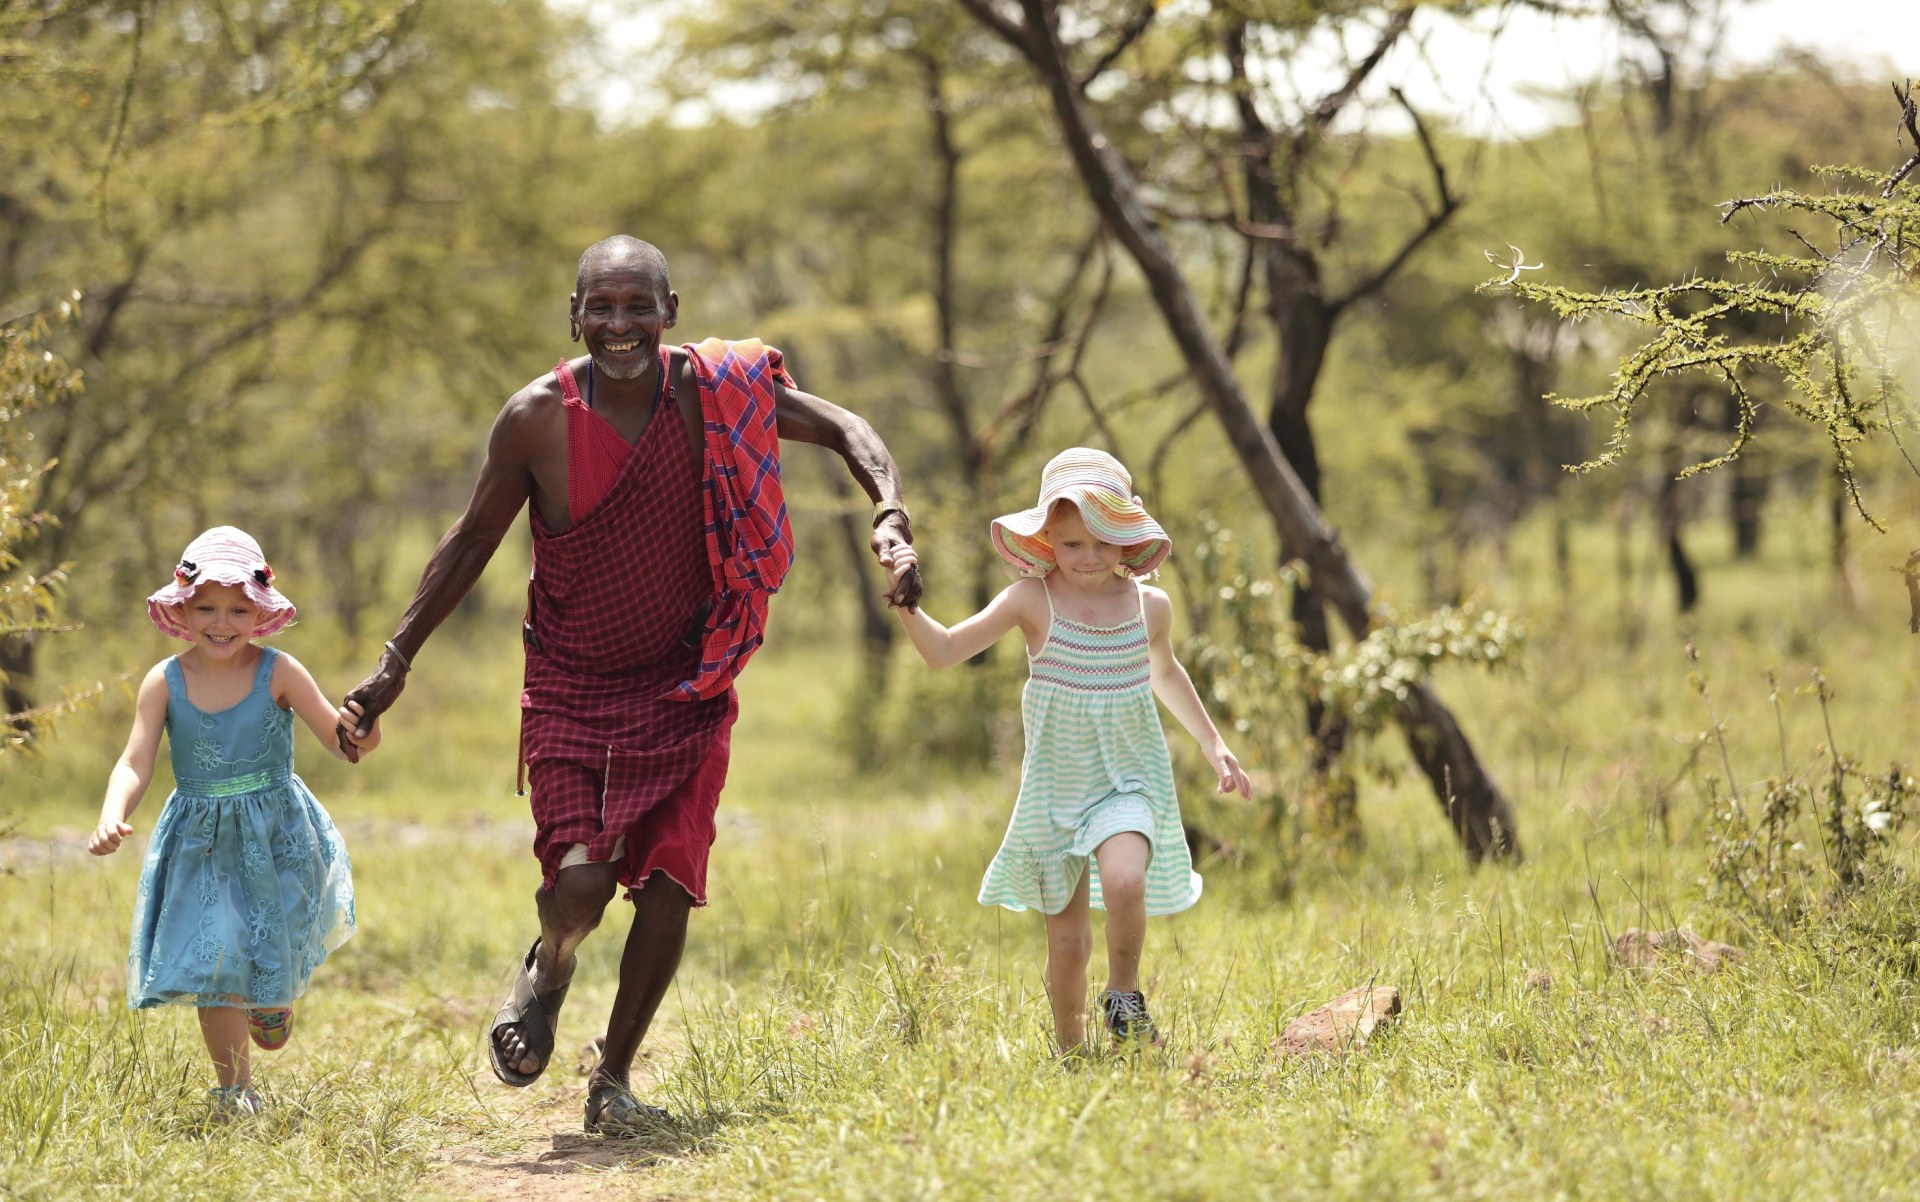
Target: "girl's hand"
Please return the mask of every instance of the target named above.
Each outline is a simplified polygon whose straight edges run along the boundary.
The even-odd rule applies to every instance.
[[[1251,785],[1248,777],[1233,754],[1224,744],[1220,742],[1209,759],[1218,776],[1220,794],[1238,793],[1245,798],[1251,798]]]
[[[379,746],[383,737],[377,716],[369,723],[364,719],[365,709],[358,700],[348,700],[338,711],[338,724],[335,735],[341,742],[343,751],[350,747],[349,762],[357,762],[360,754],[371,752]],[[363,726],[367,729],[364,735],[357,733]]]
[[[912,571],[918,566],[917,553],[910,544],[900,543],[882,550],[878,555],[881,563],[889,572],[889,596],[897,595],[902,581]]]
[[[91,835],[88,842],[88,850],[97,857],[111,854],[119,848],[123,840],[132,834],[133,828],[122,820],[102,820]]]

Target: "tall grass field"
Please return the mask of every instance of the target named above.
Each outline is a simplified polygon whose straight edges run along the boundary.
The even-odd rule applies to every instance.
[[[981,908],[972,900],[1012,805],[1018,743],[984,769],[905,755],[871,766],[845,738],[850,710],[910,705],[919,664],[901,663],[890,696],[855,701],[853,648],[774,627],[746,678],[706,909],[695,914],[686,959],[638,1065],[639,1094],[673,1113],[673,1126],[637,1142],[582,1137],[577,1055],[608,1010],[626,921],[620,903],[585,946],[551,1070],[527,1092],[500,1087],[486,1069],[484,1034],[533,934],[531,823],[511,784],[518,663],[507,607],[430,643],[379,752],[355,769],[300,746],[302,771],[347,834],[358,888],[360,932],[316,973],[289,1050],[256,1060],[266,1114],[231,1126],[208,1122],[209,1067],[190,1012],[126,1010],[123,963],[139,857],[167,785],[162,771],[121,854],[96,860],[83,847],[132,708],[120,689],[0,776],[0,1196],[23,1199],[1036,1199],[1895,1199],[1920,1190],[1920,869],[1895,779],[1888,817],[1866,824],[1869,779],[1914,759],[1916,657],[1898,578],[1864,560],[1865,607],[1843,607],[1813,556],[1736,562],[1707,548],[1705,608],[1682,624],[1654,588],[1626,614],[1606,587],[1556,593],[1539,566],[1511,562],[1489,592],[1530,630],[1520,665],[1493,676],[1451,669],[1436,681],[1515,804],[1525,860],[1472,868],[1393,732],[1366,748],[1358,838],[1318,829],[1295,774],[1268,763],[1254,803],[1184,798],[1205,830],[1200,905],[1149,926],[1144,987],[1169,1040],[1162,1050],[1064,1065],[1051,1054],[1040,917]],[[1275,1046],[1290,1019],[1368,983],[1399,990],[1402,1015],[1344,1053],[1299,1059]],[[1716,972],[1624,969],[1613,939],[1629,928],[1689,930],[1740,947],[1742,959]],[[129,621],[70,651],[73,673],[142,669],[169,649]],[[369,665],[315,620],[280,639],[337,695]],[[1860,834],[1857,875],[1843,882],[1832,831]],[[1833,796],[1834,752],[1859,765]],[[1263,731],[1234,737],[1250,761]],[[1885,538],[1862,554],[1903,559]]]

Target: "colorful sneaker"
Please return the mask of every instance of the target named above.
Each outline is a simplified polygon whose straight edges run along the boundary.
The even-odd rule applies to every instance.
[[[247,1021],[250,1037],[255,1045],[266,1051],[277,1051],[284,1047],[290,1038],[293,1022],[294,1012],[292,1007],[247,1010]]]
[[[1098,1003],[1105,1017],[1107,1026],[1117,1045],[1136,1043],[1146,1046],[1158,1047],[1163,1043],[1162,1037],[1148,1012],[1143,992],[1106,990],[1099,995]]]
[[[214,1087],[207,1092],[213,1105],[215,1121],[226,1123],[242,1117],[259,1115],[264,1108],[263,1102],[257,1093],[249,1087],[236,1085],[231,1087]]]

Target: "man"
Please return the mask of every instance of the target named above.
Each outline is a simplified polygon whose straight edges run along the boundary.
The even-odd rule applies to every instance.
[[[570,304],[571,336],[588,351],[515,393],[496,418],[470,506],[441,540],[376,672],[347,695],[341,726],[363,729],[394,703],[425,641],[470,589],[523,506],[531,501],[533,568],[526,621],[521,764],[530,782],[543,880],[536,897],[540,931],[489,1034],[494,1073],[512,1086],[531,1084],[549,1064],[577,949],[622,884],[636,907],[601,1056],[589,1080],[585,1128],[591,1133],[628,1134],[665,1114],[634,1099],[629,1068],[681,958],[689,908],[705,902],[705,871],[736,709],[732,679],[761,640],[767,601],[791,561],[791,538],[779,485],[777,437],[820,445],[838,453],[876,507],[871,547],[881,558],[912,539],[897,469],[885,446],[865,420],[794,387],[775,352],[755,342],[668,346],[679,302],[658,249],[622,235],[595,244],[583,254]],[[916,573],[887,594],[891,605],[914,605],[922,590]]]

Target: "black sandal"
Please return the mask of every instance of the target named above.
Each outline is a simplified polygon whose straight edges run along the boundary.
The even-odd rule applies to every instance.
[[[627,1086],[616,1081],[604,1079],[592,1087],[586,1100],[584,1128],[587,1134],[630,1138],[658,1132],[670,1126],[671,1119],[667,1111],[638,1101]]]
[[[531,976],[540,942],[537,938],[527,953],[508,999],[496,1015],[488,1040],[491,1065],[494,1073],[503,1083],[516,1087],[529,1086],[543,1074],[552,1057],[557,1031],[557,1019],[570,987],[570,982],[550,991],[535,994]],[[540,1066],[531,1073],[522,1073],[505,1059],[500,1042],[500,1031],[506,1026],[518,1026],[527,1052],[539,1058]]]

